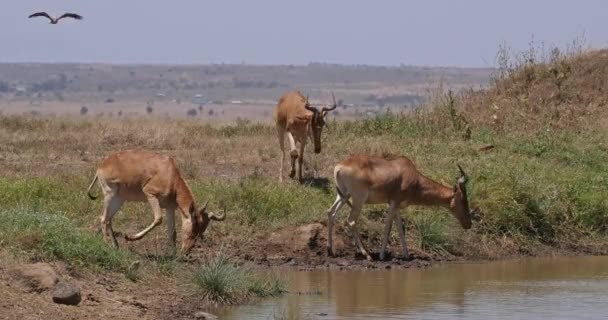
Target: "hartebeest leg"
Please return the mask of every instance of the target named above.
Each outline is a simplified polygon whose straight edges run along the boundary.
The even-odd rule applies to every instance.
[[[150,194],[145,194],[151,207],[153,212],[154,218],[153,222],[146,228],[133,236],[125,236],[126,240],[131,241],[139,240],[140,239],[157,226],[162,223],[162,213],[159,201],[155,196]]]
[[[333,231],[332,231],[335,218],[338,212],[342,207],[348,200],[348,197],[344,198],[344,199],[338,194],[334,203],[327,212],[328,216],[328,226],[327,224],[328,230],[328,256],[334,256],[333,247]]]
[[[350,227],[353,237],[358,248],[363,255],[366,256],[367,260],[371,261],[373,259],[364,247],[360,238],[356,224],[356,222],[361,211],[364,203],[367,198],[367,195],[363,195],[365,196],[357,199],[353,198],[351,212],[347,219],[348,226]]]
[[[296,173],[295,164],[296,166],[296,161],[298,158],[298,154],[295,143],[295,140],[291,132],[287,132],[287,135],[290,146],[291,167],[291,171],[289,175],[290,179],[294,177]]]
[[[104,198],[104,207],[102,211],[101,220],[102,233],[106,241],[111,238],[112,245],[116,248],[118,248],[118,243],[115,237],[112,226],[112,219],[114,215],[118,212],[123,203],[123,199],[114,192],[112,192],[107,194]]]
[[[280,168],[280,174],[279,181],[282,182],[283,180],[284,163],[285,159],[284,139],[285,134],[285,130],[281,127],[277,127],[277,131],[278,135],[280,149],[282,154]]]
[[[398,211],[396,215],[397,223],[396,225],[397,227],[403,251],[404,259],[409,259],[409,255],[406,242],[405,231],[404,225],[401,214]]]
[[[302,181],[302,171],[304,159],[303,160],[304,151],[306,143],[306,140],[300,142],[300,149],[298,161],[298,179],[301,183]]]
[[[399,209],[399,205],[393,202],[391,202],[389,206],[388,213],[386,220],[384,234],[384,236],[382,240],[382,245],[380,253],[380,260],[384,260],[385,259],[386,249],[390,235],[390,234],[392,227],[392,223],[398,213]]]
[[[171,255],[175,255],[176,253],[176,241],[175,218],[175,208],[173,207],[168,207],[166,210],[166,227],[168,242],[171,251]]]

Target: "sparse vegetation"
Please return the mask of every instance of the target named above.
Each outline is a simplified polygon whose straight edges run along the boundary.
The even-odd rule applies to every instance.
[[[253,296],[258,297],[267,297],[278,296],[285,292],[285,282],[275,276],[255,273],[242,267],[235,266],[224,253],[220,252],[217,256],[197,270],[194,275],[194,281],[206,300],[213,303],[232,304],[240,302]]]

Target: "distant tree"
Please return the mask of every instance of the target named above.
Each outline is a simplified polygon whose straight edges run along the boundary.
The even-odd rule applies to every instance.
[[[187,111],[187,115],[193,117],[195,117],[197,114],[197,110],[195,109],[191,109]]]
[[[148,114],[152,114],[154,109],[153,110],[152,106],[148,105],[146,108],[147,115]]]
[[[82,106],[80,110],[80,115],[84,115],[83,116],[87,114],[88,112],[88,107],[84,106]]]
[[[116,101],[112,98],[107,98],[105,101],[105,103],[113,103]]]
[[[8,92],[10,91],[10,87],[9,83],[8,83],[4,81],[0,81],[0,92]]]
[[[214,114],[214,110],[213,109],[209,109],[208,114],[209,116],[213,116]]]
[[[203,110],[203,106],[201,103],[198,107],[199,112],[202,112]]]
[[[60,101],[63,102],[64,100],[64,98],[61,92],[57,91],[55,91],[54,94],[55,98]]]
[[[122,110],[119,110],[118,113],[118,117],[121,117],[123,113],[122,114]]]

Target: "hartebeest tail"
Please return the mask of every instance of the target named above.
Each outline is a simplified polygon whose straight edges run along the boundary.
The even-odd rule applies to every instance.
[[[400,208],[411,205],[442,206],[448,208],[465,229],[471,228],[471,219],[466,190],[467,177],[463,169],[458,165],[460,176],[453,187],[443,185],[425,176],[418,171],[412,161],[405,157],[398,157],[391,159],[365,155],[357,155],[340,162],[334,169],[334,175],[337,193],[336,200],[328,211],[328,253],[333,256],[332,230],[336,214],[344,204],[349,204],[352,209],[347,221],[358,249],[371,261],[372,258],[363,246],[356,226],[356,222],[364,204],[376,204],[385,203],[389,204],[388,216],[386,220],[380,258],[384,259],[387,244],[393,220],[396,219],[398,231],[405,258],[409,256],[406,243],[402,219],[399,213]],[[352,204],[348,203],[351,198]]]
[[[194,245],[197,237],[203,235],[211,220],[220,221],[224,220],[226,216],[225,209],[223,215],[217,215],[207,210],[207,201],[201,210],[197,208],[191,190],[183,178],[175,163],[174,159],[168,156],[144,150],[129,150],[121,152],[113,153],[102,160],[96,172],[95,178],[89,187],[87,193],[92,200],[97,198],[91,194],[91,190],[97,180],[104,195],[104,205],[101,217],[102,230],[105,238],[111,240],[114,246],[118,246],[112,227],[111,220],[125,201],[147,201],[152,208],[154,219],[150,225],[140,232],[133,235],[125,235],[125,239],[129,241],[139,240],[163,221],[162,209],[165,209],[165,215],[167,226],[167,235],[171,248],[175,251],[176,235],[174,217],[175,210],[180,209],[182,220],[182,254],[187,254]]]
[[[87,192],[88,197],[92,200],[95,200],[99,197],[91,195],[91,191],[98,179],[96,174],[93,180],[89,186]]]

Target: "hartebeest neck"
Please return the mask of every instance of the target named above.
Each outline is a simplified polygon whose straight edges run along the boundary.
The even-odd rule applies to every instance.
[[[420,192],[417,204],[422,205],[437,205],[449,208],[454,195],[453,189],[424,176],[420,174],[419,180]]]
[[[179,209],[184,213],[188,214],[190,206],[194,202],[194,198],[191,190],[184,180],[180,177],[180,178],[176,179],[175,186],[176,198],[176,202]]]

